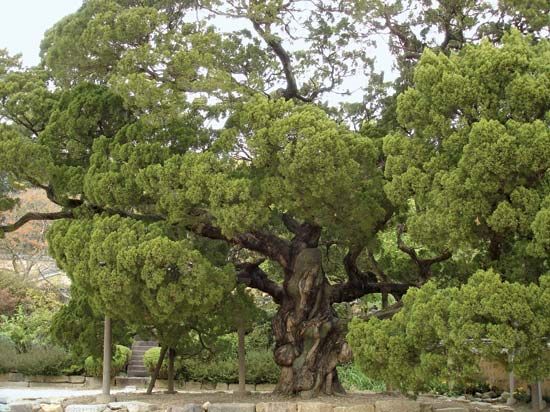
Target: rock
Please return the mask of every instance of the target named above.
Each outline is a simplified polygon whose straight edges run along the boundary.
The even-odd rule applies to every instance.
[[[200,391],[201,387],[201,383],[200,382],[196,382],[190,381],[191,382],[186,382],[184,388],[188,391]]]
[[[490,391],[483,393],[481,396],[482,399],[492,399],[497,397],[497,394],[493,391]]]
[[[215,390],[218,391],[227,391],[228,389],[228,384],[226,383],[217,383],[215,387]]]
[[[70,380],[68,376],[62,375],[60,376],[44,376],[44,382],[49,383],[70,383]]]
[[[85,376],[75,375],[73,376],[68,376],[69,383],[74,384],[84,384],[86,380],[86,378]]]
[[[102,384],[102,380],[101,378],[93,377],[86,377],[85,380],[85,386],[91,388],[101,388]]]
[[[0,404],[7,404],[8,402],[7,398],[1,397],[0,398]]]
[[[40,404],[40,411],[43,412],[63,412],[63,409],[61,405],[59,404]]]
[[[375,406],[376,412],[421,412],[420,403],[415,401],[409,400],[379,400],[381,401],[376,401]]]
[[[190,404],[186,404],[183,406],[172,406],[167,409],[167,412],[203,412],[203,408],[202,406],[197,404],[192,403]]]
[[[297,404],[297,412],[333,412],[334,409],[334,405],[326,403],[318,402],[301,402]]]
[[[101,412],[108,406],[105,404],[72,404],[74,405],[69,405],[65,407],[65,412]]]
[[[155,405],[143,402],[135,401],[131,401],[127,402],[112,402],[108,404],[108,407],[113,410],[127,409],[128,412],[150,412],[155,410]]]
[[[20,402],[16,402],[10,403],[8,404],[10,412],[32,412],[33,410],[33,403],[29,402],[21,401]]]
[[[192,403],[193,404],[187,404],[183,406],[172,406],[167,409],[167,412],[203,412],[203,408],[200,405]]]
[[[255,388],[256,391],[261,392],[273,392],[275,389],[276,385],[272,384],[257,384]]]
[[[239,385],[237,384],[229,384],[228,386],[228,390],[232,391],[236,394],[239,390]],[[250,392],[255,390],[255,385],[251,384],[246,384],[245,387],[245,391],[246,391]]]
[[[266,402],[264,403],[258,403],[256,406],[256,412],[297,412],[297,404],[288,402]]]
[[[208,408],[208,412],[255,412],[256,408],[255,404],[251,403],[220,403],[216,404],[211,404]]]
[[[334,408],[334,412],[375,412],[375,408],[374,404],[365,404],[365,405],[343,406],[336,407]]]
[[[13,382],[24,382],[25,380],[25,376],[21,373],[17,373],[13,372],[8,374],[8,381]]]
[[[209,407],[210,407],[211,403],[207,401],[208,402],[206,402],[202,405],[202,409],[205,411],[208,411]]]

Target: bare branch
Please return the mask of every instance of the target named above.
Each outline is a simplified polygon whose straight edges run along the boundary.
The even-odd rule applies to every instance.
[[[33,212],[27,213],[20,218],[15,222],[11,224],[0,226],[0,232],[7,233],[15,231],[29,222],[39,220],[58,220],[68,218],[73,218],[73,213],[70,209],[65,211],[56,212],[50,213],[45,213]]]

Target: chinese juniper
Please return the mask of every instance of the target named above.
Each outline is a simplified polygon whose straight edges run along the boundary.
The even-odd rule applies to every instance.
[[[479,268],[495,267],[507,279],[533,283],[547,270],[550,241],[548,95],[549,42],[543,38],[547,27],[534,1],[530,7],[503,0],[494,16],[489,5],[465,1],[453,6],[422,1],[411,4],[364,1],[353,7],[335,2],[106,0],[89,0],[45,33],[40,67],[26,69],[4,52],[0,58],[0,167],[3,195],[11,182],[21,182],[42,189],[62,210],[49,213],[34,212],[0,228],[5,234],[35,219],[57,220],[48,235],[52,254],[89,298],[91,308],[163,331],[176,320],[188,328],[195,319],[212,325],[212,310],[233,290],[235,281],[270,295],[279,308],[272,322],[276,362],[281,368],[278,392],[311,394],[342,392],[335,365],[350,360],[351,352],[344,339],[345,326],[332,306],[373,293],[391,294],[399,301],[409,288],[435,277],[441,284],[458,284]],[[373,72],[372,59],[365,47],[379,30],[387,30],[401,77],[392,85]],[[332,93],[345,93],[344,80],[361,72],[370,77],[364,104],[345,104],[336,109],[323,100]],[[224,31],[209,24],[221,19],[234,29]],[[402,18],[408,8],[417,14]]]

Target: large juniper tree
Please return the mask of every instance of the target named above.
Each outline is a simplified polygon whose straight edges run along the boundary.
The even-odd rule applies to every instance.
[[[476,171],[458,159],[454,150],[491,151],[490,145],[460,145],[454,136],[474,129],[487,125],[475,116],[471,93],[458,103],[453,92],[431,101],[429,89],[439,77],[447,82],[440,87],[463,87],[452,75],[457,65],[437,56],[440,77],[425,76],[425,92],[412,90],[404,95],[397,123],[394,98],[383,98],[389,92],[381,77],[372,77],[368,104],[346,106],[340,112],[322,103],[328,93],[345,93],[344,82],[351,75],[371,72],[372,60],[365,49],[373,30],[389,29],[401,76],[393,90],[401,90],[412,81],[410,68],[428,45],[449,55],[469,42],[464,33],[480,28],[473,19],[480,8],[467,2],[454,8],[426,6],[422,16],[403,25],[399,3],[387,10],[380,3],[360,2],[356,8],[344,2],[276,1],[243,1],[87,0],[78,12],[63,19],[45,35],[40,68],[22,69],[14,59],[3,55],[0,66],[0,127],[0,165],[2,173],[45,190],[51,200],[64,208],[56,213],[32,213],[0,229],[7,233],[34,219],[60,220],[49,239],[57,259],[73,271],[90,271],[89,288],[98,287],[105,298],[147,299],[128,284],[134,275],[147,270],[149,282],[172,276],[176,285],[192,272],[201,282],[167,290],[167,298],[189,300],[199,287],[202,295],[209,290],[208,276],[226,274],[228,258],[238,281],[269,294],[280,307],[273,321],[276,361],[282,371],[278,389],[282,393],[331,393],[343,391],[334,368],[351,357],[333,304],[352,301],[369,293],[391,294],[399,300],[411,285],[421,284],[433,276],[453,274],[465,262],[464,249],[491,247],[491,229],[500,230],[482,215],[471,215],[481,230],[466,232],[456,219],[450,227],[442,224],[445,194],[438,184],[443,172]],[[440,33],[444,39],[415,39],[415,24],[424,25],[424,33]],[[451,143],[447,163],[440,165],[443,136]],[[341,115],[358,122],[363,133],[352,132]],[[487,68],[495,76],[497,99],[508,101],[500,92],[498,70]],[[496,139],[504,120],[482,136]],[[543,99],[535,118],[543,119],[549,102]],[[538,183],[545,172],[543,162],[533,172]],[[435,229],[424,232],[418,229],[423,218]],[[224,32],[209,26],[209,20],[231,28]],[[460,234],[446,239],[448,227]],[[499,34],[506,28],[495,19]],[[414,43],[414,53],[409,56],[408,43]],[[226,259],[211,258],[221,253]]]

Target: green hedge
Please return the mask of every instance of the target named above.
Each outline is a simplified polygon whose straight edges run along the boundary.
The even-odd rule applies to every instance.
[[[125,370],[129,362],[131,355],[131,350],[125,346],[119,345],[115,345],[115,352],[112,359],[111,368],[111,376],[114,377],[120,372]],[[99,377],[102,376],[103,371],[102,368],[102,359],[90,356],[85,359],[84,365],[85,371],[87,376]]]
[[[17,353],[15,348],[15,344],[5,337],[0,338],[0,373],[19,372],[25,375],[61,375],[71,365],[71,358],[69,354],[61,348],[47,345],[30,347],[27,352]]]
[[[238,383],[238,364],[236,354],[221,353],[211,359],[196,358],[184,359],[177,359],[175,364],[176,376],[187,381],[210,382]],[[249,383],[276,383],[278,379],[280,371],[278,366],[274,363],[272,352],[268,349],[255,349],[247,352],[246,357],[247,362],[246,381]],[[160,348],[151,348],[144,354],[144,366],[152,373],[158,361],[160,353]],[[162,379],[167,377],[167,363],[165,358],[159,377]]]

